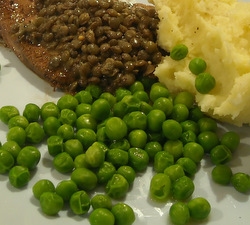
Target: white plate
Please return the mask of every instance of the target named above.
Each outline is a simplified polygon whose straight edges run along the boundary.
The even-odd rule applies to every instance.
[[[32,196],[32,187],[38,180],[43,178],[50,179],[56,184],[62,179],[68,179],[69,176],[60,174],[51,168],[51,162],[52,158],[46,153],[47,149],[45,144],[38,146],[42,154],[42,158],[28,185],[24,188],[20,189],[16,189],[11,186],[6,175],[0,175],[0,225],[14,225],[18,224],[23,225],[69,225],[80,224],[85,225],[89,224],[87,216],[75,216],[66,209],[62,210],[58,216],[52,217],[44,216],[40,209],[38,201]],[[12,52],[0,46],[0,62],[2,66],[2,70],[0,73],[0,107],[7,105],[14,105],[22,112],[26,103],[35,103],[41,106],[44,102],[51,101],[55,101],[64,94],[59,92],[54,92],[50,86],[25,67]],[[195,191],[192,197],[205,197],[210,203],[212,207],[211,213],[208,219],[199,224],[228,225],[246,225],[250,223],[249,203],[249,195],[239,193],[231,186],[226,187],[218,185],[211,181],[211,171],[213,167],[208,160],[203,160],[200,168],[194,179],[195,185]],[[165,204],[157,204],[151,201],[148,197],[149,184],[152,176],[152,168],[149,167],[145,173],[138,176],[135,181],[131,190],[127,195],[125,202],[129,204],[134,210],[136,215],[135,225],[155,224],[160,225],[169,224],[168,211],[172,203],[170,200]],[[227,125],[221,125],[220,130],[233,130],[238,132],[241,137],[241,144],[231,163],[233,172],[240,172],[250,173],[250,154],[249,150],[250,138],[250,127],[245,127],[239,128]],[[9,129],[2,123],[0,123],[0,140],[3,144],[6,140],[5,135]],[[146,0],[142,0],[138,2],[146,2]]]

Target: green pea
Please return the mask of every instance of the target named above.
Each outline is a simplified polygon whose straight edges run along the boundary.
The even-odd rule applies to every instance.
[[[54,185],[50,180],[46,179],[42,179],[38,181],[33,185],[32,190],[34,197],[39,200],[42,194],[46,192],[55,192],[55,187]]]
[[[101,87],[97,85],[93,84],[89,84],[85,89],[85,91],[89,91],[93,98],[95,99],[99,98],[100,94],[101,96],[102,91]]]
[[[163,173],[156,173],[152,178],[150,184],[150,195],[153,200],[160,201],[166,201],[169,197],[171,190],[171,181],[168,175],[167,175]]]
[[[37,122],[39,119],[41,115],[41,111],[40,107],[33,103],[28,103],[30,104],[25,105],[25,107],[23,111],[23,116],[26,117],[29,122]]]
[[[131,146],[130,145],[129,141],[125,138],[117,141],[113,141],[110,145],[109,147],[110,149],[114,148],[118,148],[125,151],[128,151]]]
[[[176,181],[176,180],[185,175],[185,173],[181,165],[177,164],[173,164],[175,165],[171,165],[164,170],[164,174],[168,175],[172,182]]]
[[[128,139],[130,143],[131,147],[144,148],[147,142],[147,134],[144,130],[136,129],[137,130],[133,130],[129,133],[128,138]]]
[[[74,167],[74,163],[72,158],[67,152],[63,152],[58,154],[54,157],[53,162],[54,168],[58,171],[62,173],[68,173],[72,171]]]
[[[33,122],[31,123],[27,126],[25,130],[26,134],[26,139],[29,143],[36,144],[41,143],[45,136],[45,134],[44,130],[38,122]]]
[[[108,102],[110,106],[110,107],[114,107],[113,106],[117,101],[116,97],[110,93],[108,92],[103,92],[100,96],[101,99],[106,99]]]
[[[187,199],[193,194],[195,187],[193,182],[192,179],[186,176],[182,176],[174,182],[173,181],[172,191],[173,197],[177,200],[185,200]]]
[[[71,180],[72,180],[77,184],[78,188],[83,190],[88,191],[92,190],[96,187],[97,183],[97,177],[95,173],[90,170],[86,168],[76,168],[71,174]]]
[[[102,184],[106,184],[112,177],[116,172],[116,168],[115,167],[112,163],[105,161],[98,169],[96,173],[96,175],[98,179],[98,183]]]
[[[187,56],[188,52],[188,49],[186,45],[182,44],[178,44],[174,46],[170,52],[170,57],[174,60],[179,60],[183,59]]]
[[[34,170],[39,162],[41,157],[41,153],[40,152],[36,147],[32,146],[24,146],[26,147],[22,148],[17,157],[17,164],[28,168],[30,170]]]
[[[105,127],[101,127],[97,129],[96,135],[96,139],[98,142],[102,142],[104,143],[109,141],[109,140],[106,134]]]
[[[47,118],[52,116],[58,118],[59,118],[60,112],[59,108],[58,107],[55,103],[51,102],[46,102],[48,103],[43,104],[41,108],[41,117],[43,120],[43,121]]]
[[[75,157],[83,153],[84,151],[83,147],[81,143],[78,139],[69,139],[71,140],[67,140],[64,144],[64,151],[68,153],[74,160],[75,158]]]
[[[192,73],[196,75],[197,75],[204,72],[205,71],[207,66],[205,61],[201,58],[197,57],[198,58],[193,58],[189,63],[189,68]]]
[[[197,166],[195,162],[191,159],[186,157],[182,157],[180,158],[175,162],[180,165],[181,165],[184,170],[185,174],[191,177],[194,176],[194,175],[197,171]]]
[[[8,151],[8,152],[14,157],[15,161],[18,155],[21,150],[21,147],[14,141],[9,141],[5,142],[2,146],[1,149],[4,150]]]
[[[90,167],[86,161],[86,154],[84,153],[82,154],[81,154],[75,157],[74,162],[74,164],[75,168],[88,168]]]
[[[102,224],[109,225],[114,225],[115,223],[115,219],[113,214],[108,209],[104,208],[97,208],[90,214],[89,219],[90,225],[98,225]]]
[[[193,107],[195,100],[194,95],[191,93],[187,91],[184,91],[180,92],[175,96],[174,101],[174,105],[179,104],[183,104],[189,109],[191,109]]]
[[[143,112],[139,111],[135,111],[126,115],[123,119],[125,122],[129,130],[139,129],[144,130],[146,129],[147,125],[147,117]]]
[[[163,173],[165,169],[166,168],[174,164],[174,156],[169,153],[165,151],[159,151],[161,152],[157,152],[154,158],[154,166],[153,166],[155,171],[158,173]]]
[[[184,145],[185,144],[192,142],[196,142],[197,137],[196,136],[196,135],[193,131],[189,130],[188,131],[184,131],[181,136],[180,139]]]
[[[105,188],[106,193],[112,198],[116,199],[120,199],[124,197],[128,191],[129,187],[129,184],[127,180],[120,174],[114,174],[110,180],[108,182]]]
[[[78,188],[74,181],[70,180],[64,180],[60,182],[59,182],[56,187],[55,190],[56,193],[63,198],[64,202],[66,202],[70,200],[72,195],[79,190],[78,189]]]
[[[183,156],[191,159],[196,163],[199,163],[203,157],[204,155],[204,151],[203,147],[199,144],[195,142],[190,142],[186,144],[185,143],[183,150]]]
[[[234,188],[239,192],[245,193],[249,191],[250,189],[250,178],[248,174],[240,172],[239,172],[235,174],[231,177],[231,182]]]
[[[183,202],[176,202],[170,207],[169,214],[171,222],[175,225],[183,225],[187,224],[190,220],[190,215],[188,205]]]
[[[153,102],[157,101],[155,100],[161,97],[163,97],[168,98],[170,94],[169,95],[169,91],[165,86],[159,85],[156,85],[152,86],[152,87],[149,93],[150,98],[152,101]]]
[[[68,124],[73,126],[76,123],[77,117],[76,113],[73,110],[69,109],[62,109],[60,113],[59,120],[62,124]]]
[[[60,120],[57,118],[52,116],[47,118],[46,118],[43,124],[43,128],[46,135],[51,136],[53,136],[57,134],[57,131],[61,125]]]
[[[147,115],[148,115],[148,114],[153,108],[150,104],[144,101],[141,101],[140,107],[140,111]]]
[[[193,219],[198,220],[203,220],[207,218],[210,213],[211,209],[211,205],[210,204],[206,199],[201,197],[197,197],[189,201],[187,204],[190,213],[190,217]]]
[[[83,146],[84,150],[87,150],[97,139],[96,133],[91,129],[83,128],[81,129],[79,129],[76,133],[76,138],[80,141]]]
[[[163,149],[161,144],[159,142],[155,141],[149,141],[151,142],[147,142],[144,149],[147,153],[151,161],[152,160],[153,160],[157,152],[163,151],[161,150]]]
[[[211,74],[207,73],[203,72],[205,73],[202,73],[198,74],[195,80],[195,87],[198,92],[202,94],[207,94],[215,87],[216,83],[215,79]]]
[[[64,124],[60,126],[57,131],[57,135],[63,138],[64,141],[74,138],[74,129],[71,125],[67,124]]]
[[[140,103],[141,101],[137,98],[131,95],[126,95],[126,97],[125,95],[121,101],[122,105],[123,103],[125,107],[125,114],[128,113],[135,111],[138,111],[140,108]]]
[[[179,159],[179,158],[183,156],[183,143],[179,140],[168,140],[168,142],[167,140],[163,146],[163,150],[171,154],[172,155],[173,155],[175,161]]]
[[[115,97],[116,95],[117,102],[121,101],[125,96],[133,94],[131,92],[131,91],[125,88],[118,88],[115,92]]]
[[[199,134],[197,138],[198,142],[203,148],[206,153],[209,153],[211,150],[212,149],[219,144],[219,139],[218,135],[214,132],[210,131],[204,131]]]
[[[161,143],[163,143],[166,139],[163,134],[162,132],[150,132],[146,133],[148,134],[148,141],[150,142],[154,141],[153,142],[155,141]]]
[[[106,159],[107,161],[112,163],[115,167],[118,167],[123,165],[127,165],[128,161],[128,152],[120,149],[118,148],[115,148],[108,150],[106,155]]]
[[[142,82],[140,81],[135,81],[129,88],[129,89],[133,95],[136,91],[144,91],[144,86]]]
[[[112,117],[108,119],[105,126],[105,130],[107,135],[110,140],[120,140],[124,138],[127,134],[127,126],[125,122],[121,119],[118,117]]]
[[[54,192],[44,192],[40,197],[40,205],[43,213],[50,216],[56,215],[63,207],[64,203],[62,197],[57,194]]]
[[[115,224],[118,225],[132,225],[134,223],[135,219],[135,214],[132,208],[128,205],[120,202],[120,203],[115,204],[112,208],[111,211],[113,214],[115,218]]]
[[[76,93],[74,97],[77,99],[79,103],[81,103],[92,104],[93,100],[93,98],[90,92],[86,90],[82,90],[80,91],[77,93]]]
[[[98,194],[94,196],[91,200],[91,204],[94,210],[98,208],[107,208],[105,209],[111,210],[112,208],[112,202],[111,198],[107,195],[102,194]]]
[[[228,165],[220,164],[216,166],[215,166],[212,171],[212,177],[213,181],[214,181],[219,184],[224,185],[228,185],[230,183],[232,175],[233,175],[232,172],[231,168]]]
[[[186,105],[182,104],[176,104],[173,106],[172,115],[171,113],[172,119],[173,119],[179,122],[182,122],[188,119],[189,114],[189,110]]]
[[[172,101],[168,98],[164,97],[160,97],[156,99],[153,104],[153,109],[157,109],[162,110],[165,114],[167,116],[171,115],[171,114],[173,110],[173,105]]]
[[[149,97],[147,92],[143,91],[137,91],[133,93],[133,96],[141,101],[148,102],[149,101]]]
[[[67,94],[59,98],[58,102],[57,100],[57,105],[60,110],[66,109],[70,109],[74,111],[76,108],[78,104],[78,99],[73,96],[69,94]]]
[[[131,167],[126,165],[124,166],[120,166],[117,171],[117,173],[123,175],[121,176],[125,177],[129,184],[132,184],[134,182],[136,175],[135,170]]]
[[[189,119],[193,121],[198,122],[198,120],[204,117],[204,115],[199,106],[194,106],[191,110],[190,108]]]
[[[6,173],[13,167],[15,162],[14,158],[11,153],[5,150],[1,149],[0,152],[0,174],[2,174]]]
[[[199,128],[200,132],[209,131],[211,131],[216,132],[217,128],[217,124],[215,120],[211,118],[207,117],[201,117],[203,118],[199,119],[197,123],[198,123]]]
[[[91,116],[97,120],[100,121],[107,119],[109,117],[111,108],[109,102],[105,99],[100,98],[100,99],[95,100],[92,105],[91,110]]]
[[[123,118],[127,113],[127,107],[126,103],[125,103],[121,101],[120,101],[116,103],[115,103],[113,107],[113,115],[116,117]]]
[[[199,133],[199,128],[198,123],[192,120],[188,120],[184,121],[180,123],[182,127],[184,133],[186,131],[191,131],[195,133],[197,136]]]
[[[63,138],[59,136],[50,136],[47,140],[48,151],[51,156],[56,156],[58,154],[63,152]]]
[[[90,199],[88,195],[84,190],[80,190],[73,193],[72,194],[70,198],[70,207],[74,214],[78,215],[82,215],[88,212],[90,208]]]
[[[13,187],[20,188],[26,186],[30,179],[30,173],[27,167],[19,166],[21,165],[16,165],[11,168],[9,172],[9,179],[10,183]]]
[[[8,124],[8,123],[11,118],[19,115],[19,111],[16,107],[12,106],[3,106],[2,108],[1,106],[0,113],[0,120],[6,124]]]
[[[216,165],[220,164],[224,164],[228,162],[232,159],[232,154],[229,148],[228,148],[224,145],[218,145],[214,147],[210,152],[210,156],[212,163]]]
[[[162,110],[156,109],[154,109],[150,111],[147,116],[147,122],[149,131],[156,132],[161,132],[162,130],[162,123],[166,120],[166,116],[164,112]]]
[[[129,163],[132,168],[137,172],[141,172],[145,170],[147,168],[149,161],[149,157],[146,151],[142,149],[138,148],[131,148],[128,150],[129,158]]]
[[[152,78],[148,76],[143,76],[140,80],[143,85],[145,90],[150,90],[150,89],[154,83],[157,83],[156,79]]]
[[[78,130],[84,128],[91,129],[95,131],[96,131],[97,127],[97,122],[95,118],[90,114],[85,114],[81,115],[81,116],[77,118],[76,122],[76,126]]]
[[[26,141],[26,133],[24,129],[20,127],[13,127],[10,129],[9,130],[7,134],[7,141],[15,141],[20,147],[24,146],[24,145]]]
[[[176,122],[178,121],[171,119],[167,119],[169,120],[164,121],[162,125],[162,129],[164,136],[170,140],[176,140],[181,137],[182,131],[182,127],[179,122]]]
[[[75,112],[77,116],[78,117],[79,117],[84,114],[90,114],[91,112],[91,105],[86,103],[79,103],[81,104],[77,105]]]
[[[98,144],[98,142],[94,142],[87,150],[85,154],[86,154],[86,160],[87,164],[94,168],[100,167],[103,163],[105,159],[105,153],[103,149]]]
[[[8,123],[8,127],[9,129],[15,126],[18,126],[23,128],[24,130],[29,124],[29,122],[26,117],[20,115],[16,115],[18,116],[15,116],[9,119]]]
[[[238,147],[240,143],[240,137],[236,132],[230,131],[228,132],[226,132],[221,138],[221,144],[222,144],[228,147],[231,151],[232,152],[234,152]]]

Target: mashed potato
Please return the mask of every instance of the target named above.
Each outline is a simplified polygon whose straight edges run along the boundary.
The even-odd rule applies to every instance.
[[[159,45],[164,49],[169,51],[177,44],[181,43],[188,46],[189,52],[185,59],[178,61],[174,61],[169,56],[165,57],[160,65],[156,68],[155,75],[173,92],[184,90],[194,93],[198,104],[202,110],[217,119],[235,124],[239,126],[250,123],[250,12],[250,3],[240,2],[232,0],[150,0],[155,6],[160,18],[158,37]],[[193,57],[201,57],[206,61],[207,65],[206,71],[212,74],[216,80],[216,87],[208,94],[201,94],[197,92],[194,85],[195,77],[188,69],[188,64]]]

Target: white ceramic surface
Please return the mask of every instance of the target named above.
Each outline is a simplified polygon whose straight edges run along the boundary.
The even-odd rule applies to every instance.
[[[41,160],[35,172],[32,173],[32,178],[28,185],[21,189],[13,188],[9,183],[7,175],[0,175],[0,225],[76,225],[78,224],[85,225],[89,224],[87,216],[75,216],[69,211],[66,208],[60,212],[58,216],[50,217],[44,215],[40,210],[38,201],[32,195],[32,186],[40,179],[44,178],[52,180],[55,185],[62,179],[68,179],[69,176],[60,174],[51,168],[52,159],[47,152],[46,145],[44,144],[38,146],[42,154]],[[51,101],[55,101],[64,93],[56,92],[45,82],[39,78],[22,64],[14,54],[7,49],[0,47],[0,63],[2,67],[0,74],[0,107],[7,105],[15,105],[21,113],[26,103],[35,103],[41,106],[44,102]],[[211,180],[211,171],[213,167],[208,160],[203,160],[194,180],[195,186],[195,191],[192,197],[205,197],[210,203],[212,207],[211,213],[208,219],[200,223],[193,224],[230,225],[246,225],[250,224],[249,202],[249,195],[237,192],[233,187],[229,186],[224,187],[216,184]],[[168,211],[172,203],[171,200],[164,204],[157,204],[151,201],[148,197],[148,193],[150,180],[153,174],[150,166],[145,173],[139,175],[136,179],[132,188],[124,201],[130,205],[135,211],[136,217],[135,225],[157,224],[158,225],[170,224],[168,216]],[[246,127],[238,128],[233,126],[220,124],[221,131],[226,130],[233,130],[238,132],[241,137],[241,144],[231,163],[233,172],[244,172],[250,174],[250,128]],[[8,129],[6,125],[0,122],[0,140],[3,144],[6,140],[5,136]],[[141,0],[138,2],[146,2],[146,0]]]

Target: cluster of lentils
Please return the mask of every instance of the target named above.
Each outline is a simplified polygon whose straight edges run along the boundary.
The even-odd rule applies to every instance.
[[[136,79],[141,76],[145,76],[154,77],[153,73],[156,65],[160,62],[163,54],[165,54],[157,45],[156,40],[157,38],[156,33],[159,19],[155,10],[152,6],[148,8],[133,5],[126,2],[113,0],[37,0],[36,5],[39,16],[29,23],[20,24],[13,29],[20,41],[27,41],[32,44],[37,45],[41,45],[50,50],[52,54],[49,67],[52,71],[61,68],[75,78],[75,82],[72,86],[72,90],[83,89],[88,83],[93,83],[105,87],[106,91],[112,92],[119,87],[125,87],[133,84]]]

